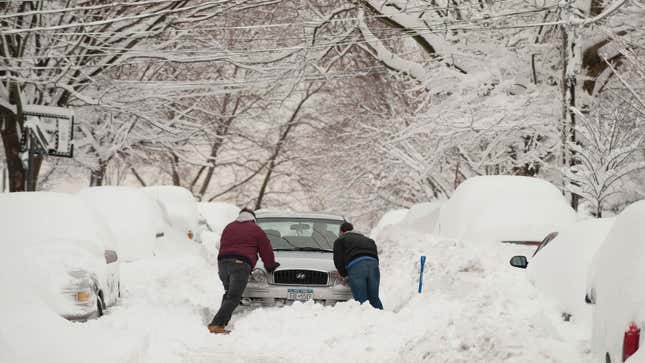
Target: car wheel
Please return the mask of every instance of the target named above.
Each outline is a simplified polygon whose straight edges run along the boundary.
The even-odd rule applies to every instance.
[[[611,363],[611,358],[609,353],[607,352],[606,351],[605,359],[605,363]]]
[[[98,296],[97,297],[97,317],[99,317],[103,316],[104,313],[103,308],[103,300],[102,293],[99,292]]]

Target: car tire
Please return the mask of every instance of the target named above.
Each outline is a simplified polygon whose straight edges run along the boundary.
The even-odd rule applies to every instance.
[[[104,309],[102,293],[100,291],[97,297],[97,318],[99,318],[103,316],[104,314]]]
[[[609,353],[607,352],[606,351],[605,359],[605,363],[611,363],[611,357]]]

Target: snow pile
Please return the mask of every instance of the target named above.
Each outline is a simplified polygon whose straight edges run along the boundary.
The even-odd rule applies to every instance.
[[[163,206],[166,211],[172,226],[185,234],[189,232],[197,233],[198,229],[199,214],[195,200],[191,192],[184,188],[176,186],[152,186],[143,188],[147,194]]]
[[[416,204],[411,207],[403,219],[398,224],[410,230],[422,233],[433,233],[436,228],[439,216],[441,206],[444,201],[435,201],[431,202],[428,202]]]
[[[637,323],[641,329],[645,329],[645,291],[642,287],[643,276],[645,276],[645,230],[643,222],[645,218],[645,199],[631,205],[618,215],[607,237],[595,254],[591,267],[587,290],[594,298],[592,346],[596,357],[601,360],[606,351],[610,353],[614,362],[621,358],[623,334],[631,322]]]
[[[390,210],[384,214],[373,228],[370,234],[373,238],[379,238],[380,234],[386,227],[400,223],[406,216],[408,212],[408,209],[397,209],[395,210]]]
[[[76,270],[84,270],[96,273],[97,277],[105,283],[105,269],[104,251],[111,235],[105,226],[101,224],[91,210],[78,197],[65,194],[36,192],[38,193],[22,193],[0,194],[0,230],[2,234],[0,241],[0,248],[4,254],[21,261],[20,268],[12,271],[3,266],[3,271],[9,271],[10,276],[26,274],[35,292],[45,300],[51,308],[59,314],[69,313],[72,302],[61,293],[62,289],[70,287],[73,279],[68,272]]]
[[[122,260],[130,261],[153,255],[157,236],[168,231],[162,212],[158,204],[140,189],[127,187],[94,187],[81,190],[79,194],[104,220],[111,228],[118,243],[118,254]]]
[[[45,328],[35,331],[15,326],[20,318],[15,318],[9,326],[20,331],[18,338],[23,345],[32,347],[18,356],[20,361],[68,362],[70,353],[101,362],[136,362],[193,363],[221,361],[236,362],[331,362],[340,360],[363,362],[581,362],[583,357],[577,344],[561,333],[553,311],[545,311],[543,301],[521,272],[508,266],[508,258],[491,249],[414,231],[395,223],[400,217],[381,226],[378,240],[381,269],[381,297],[386,309],[382,311],[350,301],[327,307],[309,302],[278,308],[238,309],[231,320],[232,335],[214,337],[205,328],[221,302],[222,285],[218,278],[216,265],[192,248],[182,254],[157,256],[123,264],[121,270],[123,291],[121,302],[102,318],[85,324],[49,323],[52,316],[42,318],[52,333],[62,337],[49,339]],[[420,254],[427,256],[424,294],[418,295],[417,289]],[[13,333],[0,325],[0,339]],[[16,348],[18,342],[12,341],[5,345]],[[217,222],[224,226],[228,221],[223,218]]]
[[[576,221],[575,211],[567,205],[566,201],[558,189],[547,181],[535,178],[515,176],[479,176],[468,179],[460,185],[449,200],[441,208],[436,233],[449,238],[472,241],[541,241],[548,233],[559,230]]]
[[[531,261],[528,268],[528,275],[537,288],[545,293],[555,300],[559,309],[563,312],[572,314],[574,322],[584,325],[584,329],[588,331],[591,327],[591,307],[584,302],[587,275],[594,254],[604,240],[614,222],[614,218],[605,218],[582,221],[569,226],[559,232],[558,236],[542,249],[538,253]]]
[[[225,227],[236,219],[239,213],[240,209],[238,206],[232,204],[221,202],[203,202],[197,204],[198,210],[205,219],[212,230],[212,232],[204,231],[202,235],[203,244],[209,253],[216,254],[218,249],[221,235]]]
[[[0,241],[0,264],[3,272],[0,276],[0,291],[4,292],[0,304],[0,362],[82,362],[94,354],[91,350],[83,351],[84,346],[92,347],[93,337],[74,330],[74,324],[63,319],[59,314],[65,313],[72,303],[61,294],[61,289],[70,282],[69,270],[84,269],[95,272],[99,279],[105,279],[104,242],[110,239],[109,231],[95,217],[92,210],[77,196],[58,193],[31,193],[0,194],[0,230],[2,234]]]

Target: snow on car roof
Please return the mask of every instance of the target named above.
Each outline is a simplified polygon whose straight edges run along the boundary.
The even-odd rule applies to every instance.
[[[257,218],[299,218],[322,219],[344,221],[345,219],[343,216],[332,214],[316,212],[298,212],[294,211],[272,210],[259,210],[255,212]]]

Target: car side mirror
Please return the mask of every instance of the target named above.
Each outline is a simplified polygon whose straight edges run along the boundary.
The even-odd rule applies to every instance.
[[[595,291],[592,289],[591,291],[585,294],[585,303],[588,304],[592,305],[595,304]]]
[[[524,256],[515,256],[510,259],[510,265],[517,268],[521,268],[523,269],[527,268],[528,264],[527,258]]]

